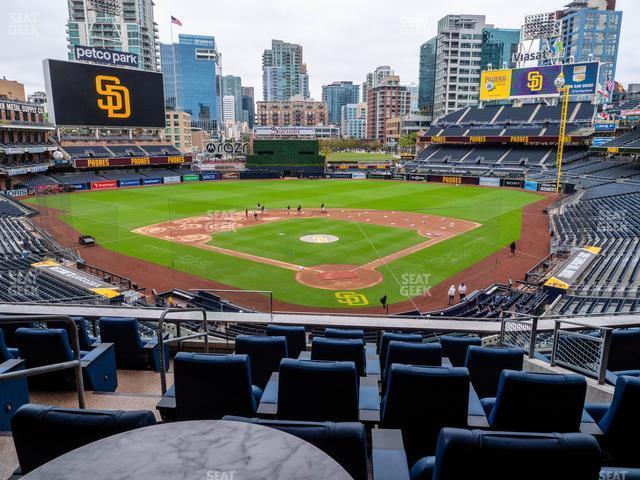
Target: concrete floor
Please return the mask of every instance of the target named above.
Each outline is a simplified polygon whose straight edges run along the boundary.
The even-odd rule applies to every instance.
[[[86,406],[91,409],[114,410],[150,410],[160,419],[155,407],[161,396],[160,377],[158,373],[147,371],[140,371],[118,370],[118,389],[113,393],[85,392]],[[18,462],[12,438],[9,433],[0,433],[0,479],[4,480],[10,477],[18,466]],[[30,402],[39,404],[71,408],[78,408],[76,391],[62,392],[42,392],[30,391]],[[168,372],[167,377],[168,387],[173,384],[173,374]]]

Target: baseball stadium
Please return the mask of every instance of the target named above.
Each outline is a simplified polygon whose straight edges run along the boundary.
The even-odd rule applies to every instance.
[[[357,148],[337,148],[308,125],[258,126],[243,139],[209,139],[201,149],[186,151],[167,139],[176,114],[166,103],[164,73],[103,63],[44,59],[47,106],[0,98],[0,447],[0,478],[48,479],[131,478],[432,480],[487,479],[640,479],[640,449],[634,439],[640,425],[640,100],[603,97],[597,86],[605,64],[593,61],[482,70],[478,102],[449,112],[415,132],[415,145],[364,143]],[[558,21],[554,13],[525,20],[547,42]]]

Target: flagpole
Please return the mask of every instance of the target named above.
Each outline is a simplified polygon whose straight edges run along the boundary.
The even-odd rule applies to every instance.
[[[170,19],[170,31],[172,48],[173,68],[174,95],[174,109],[177,113],[178,109],[177,79],[176,68],[177,60],[175,52],[175,46],[173,34],[173,22],[171,17]]]

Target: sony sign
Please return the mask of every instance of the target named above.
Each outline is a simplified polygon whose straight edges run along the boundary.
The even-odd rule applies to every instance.
[[[551,60],[553,57],[553,53],[549,50],[542,50],[544,51],[523,52],[519,52],[513,53],[512,58],[513,63],[524,63],[534,61]]]
[[[214,143],[210,143],[206,145],[206,152],[216,155],[246,155],[247,151],[248,143],[244,142],[219,142]]]
[[[134,53],[122,52],[99,47],[75,45],[75,59],[78,61],[101,64],[138,68],[138,55]]]

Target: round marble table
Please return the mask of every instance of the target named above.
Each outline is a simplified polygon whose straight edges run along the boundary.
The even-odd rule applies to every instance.
[[[345,480],[351,478],[341,466],[318,448],[296,437],[278,430],[254,424],[226,421],[190,421],[155,425],[112,436],[79,448],[55,459],[24,476],[23,480],[113,480],[130,479],[153,480],[195,480],[318,479]]]

